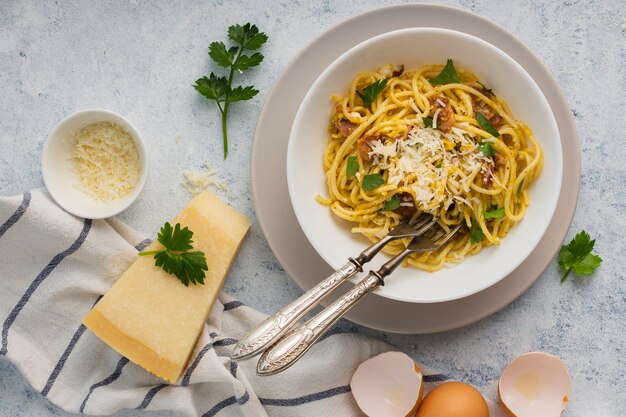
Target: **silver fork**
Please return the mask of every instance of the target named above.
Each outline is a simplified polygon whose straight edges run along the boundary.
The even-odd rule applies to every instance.
[[[321,300],[358,272],[362,271],[363,265],[368,262],[388,243],[395,240],[405,238],[411,238],[421,235],[437,221],[430,215],[422,215],[415,222],[410,224],[405,222],[400,223],[383,238],[363,251],[356,259],[350,258],[348,262],[324,280],[295,300],[259,324],[250,332],[239,340],[235,346],[231,355],[232,359],[245,359],[257,355],[273,344],[307,313],[319,304]]]
[[[384,279],[392,273],[410,254],[433,251],[441,247],[460,229],[461,225],[458,225],[447,233],[442,227],[437,227],[430,230],[423,236],[416,236],[405,250],[387,262],[376,271],[372,271],[362,280],[349,291],[315,316],[300,326],[289,332],[263,353],[257,365],[257,373],[262,376],[276,374],[286,369],[292,365],[308,351],[334,323],[338,320],[361,299],[379,286],[384,285]]]

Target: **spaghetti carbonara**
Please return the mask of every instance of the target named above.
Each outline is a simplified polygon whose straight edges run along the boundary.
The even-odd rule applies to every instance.
[[[330,139],[322,159],[330,197],[317,196],[317,201],[326,205],[339,217],[355,224],[351,231],[376,241],[383,237],[400,221],[412,221],[425,212],[435,215],[440,225],[447,229],[460,223],[466,224],[444,247],[436,251],[412,256],[408,260],[408,264],[427,271],[435,271],[450,263],[459,262],[467,255],[479,252],[483,246],[498,243],[515,223],[521,220],[529,203],[528,188],[540,173],[543,161],[541,148],[528,127],[512,115],[506,103],[485,86],[468,70],[456,68],[450,59],[446,65],[426,65],[412,72],[404,72],[403,67],[388,65],[375,72],[362,72],[354,78],[345,96],[333,96],[336,106],[331,115]],[[386,253],[397,254],[409,244],[409,240],[393,242],[385,247]]]

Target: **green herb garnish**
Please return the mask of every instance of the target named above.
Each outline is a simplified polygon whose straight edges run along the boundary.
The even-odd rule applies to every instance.
[[[243,54],[243,50],[257,50],[268,40],[267,35],[259,31],[257,27],[248,23],[242,26],[238,24],[228,27],[228,38],[238,45],[229,48],[222,42],[212,42],[209,47],[209,55],[214,62],[221,67],[230,68],[228,79],[224,76],[219,77],[212,72],[209,76],[198,79],[193,87],[202,95],[208,99],[215,101],[221,113],[222,125],[224,160],[228,154],[227,115],[230,103],[248,100],[257,95],[259,91],[252,86],[242,86],[232,87],[233,78],[235,71],[242,72],[261,63],[264,57],[261,53],[256,52],[249,56]]]
[[[193,232],[186,227],[181,229],[181,225],[178,222],[173,229],[169,222],[166,222],[157,237],[158,242],[162,244],[166,249],[140,252],[138,256],[145,256],[154,255],[155,265],[161,268],[167,272],[174,275],[187,287],[191,281],[192,284],[204,284],[205,273],[208,269],[204,252],[199,251],[189,252],[193,249],[192,242]]]
[[[379,187],[384,184],[385,184],[385,181],[383,177],[379,174],[372,174],[368,175],[365,175],[363,179],[362,188],[365,191],[370,191]]]
[[[504,207],[498,208],[493,208],[489,211],[487,211],[483,210],[483,215],[484,219],[488,220],[491,219],[495,219],[500,218],[504,216],[505,211]]]
[[[385,89],[387,85],[387,79],[381,79],[376,81],[370,85],[364,88],[362,92],[358,91],[356,92],[362,100],[365,107],[369,107],[375,100],[379,93]]]
[[[488,157],[493,156],[494,156],[496,152],[491,142],[481,142],[479,143],[478,144],[479,150],[483,155]]]
[[[391,211],[396,209],[400,207],[401,201],[401,197],[399,196],[395,196],[393,197],[387,201],[385,203],[381,211]]]
[[[565,271],[561,279],[561,283],[565,281],[572,270],[577,274],[582,275],[589,275],[593,273],[597,267],[601,264],[602,260],[598,255],[591,253],[595,244],[595,240],[591,240],[589,234],[583,230],[576,235],[567,245],[563,245],[559,252],[559,259],[558,263],[560,268]]]
[[[472,225],[470,229],[470,241],[473,245],[482,241],[484,235],[481,227],[477,224],[472,222]]]
[[[433,85],[440,85],[454,83],[461,83],[462,81],[461,77],[458,74],[451,59],[448,59],[446,64],[440,73],[435,77],[428,80]]]
[[[476,114],[476,119],[480,127],[485,131],[491,135],[495,137],[499,137],[501,135],[498,131],[491,123],[482,113],[478,112]]]
[[[356,156],[349,156],[347,160],[346,173],[346,177],[351,177],[355,175],[359,168],[359,165]]]
[[[492,90],[491,88],[487,88],[485,85],[480,82],[478,82],[481,86],[483,90],[484,91],[488,94],[486,95],[494,96],[495,98],[495,95]]]
[[[433,118],[429,117],[423,117],[424,126],[427,128],[432,128],[433,126]]]

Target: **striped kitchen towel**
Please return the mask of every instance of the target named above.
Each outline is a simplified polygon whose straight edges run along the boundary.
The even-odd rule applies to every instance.
[[[320,343],[295,366],[288,371],[271,377],[259,377],[254,373],[255,361],[234,362],[228,357],[232,345],[254,324],[263,319],[264,315],[223,294],[215,305],[199,339],[186,370],[177,384],[168,384],[137,366],[111,349],[81,324],[81,319],[133,261],[136,253],[150,242],[116,219],[100,220],[80,219],[65,212],[54,203],[44,189],[38,189],[17,197],[0,197],[0,311],[1,335],[0,356],[12,361],[34,388],[64,410],[99,415],[110,414],[122,409],[172,410],[178,414],[193,416],[361,416],[350,393],[350,377],[360,362],[391,347],[379,340],[352,333],[335,334]],[[447,377],[426,371],[427,390]],[[492,417],[501,415],[492,403]]]

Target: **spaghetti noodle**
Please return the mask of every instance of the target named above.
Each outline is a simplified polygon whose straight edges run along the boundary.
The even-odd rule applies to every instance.
[[[355,224],[351,231],[376,242],[399,222],[413,220],[425,212],[433,214],[444,229],[460,223],[467,225],[446,244],[436,251],[410,256],[408,264],[427,271],[436,271],[449,263],[460,262],[466,255],[475,254],[485,245],[499,244],[510,228],[522,219],[530,201],[527,189],[541,172],[543,161],[541,148],[529,128],[512,115],[506,103],[488,89],[468,70],[454,68],[452,61],[445,65],[426,65],[412,72],[404,72],[402,67],[386,66],[375,72],[362,72],[354,78],[346,96],[333,96],[336,106],[331,115],[330,139],[322,159],[330,198],[318,196],[317,201],[330,207],[334,214]],[[408,239],[387,244],[385,252],[396,255],[408,245]],[[451,82],[440,82],[441,74],[451,69],[457,77]],[[377,86],[381,92],[372,91]]]

